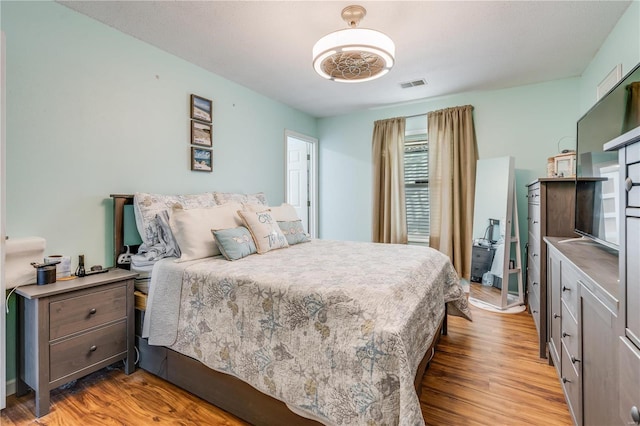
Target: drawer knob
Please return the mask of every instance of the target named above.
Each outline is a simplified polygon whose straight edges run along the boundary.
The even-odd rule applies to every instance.
[[[571,381],[565,377],[562,377],[562,382],[565,383],[571,383]]]
[[[571,361],[574,365],[577,362],[581,362],[580,359],[578,359],[574,356],[571,357]]]
[[[553,318],[554,318],[556,319],[561,317],[559,314],[555,313],[553,314]]]
[[[640,411],[637,406],[634,406],[631,408],[630,415],[632,419],[636,425],[640,425]]]
[[[632,179],[629,177],[628,176],[625,180],[625,190],[628,192],[632,189],[633,183]]]
[[[565,286],[563,286],[562,289],[563,292],[567,291],[571,291],[571,288],[569,288]]]
[[[89,315],[93,315],[97,313],[95,312],[97,312],[95,308],[91,308],[89,312]]]
[[[537,253],[533,253],[533,256],[534,258],[538,256],[538,254]]]
[[[563,332],[562,333],[562,337],[569,337],[570,335],[569,333]]]
[[[539,312],[536,310],[532,310],[533,315],[534,314],[537,314]]]
[[[540,223],[538,222],[540,221],[535,220],[531,223],[536,224]]]
[[[538,285],[540,283],[533,281],[532,284],[534,286]]]
[[[97,346],[96,345],[92,345],[89,349],[90,352],[95,352],[97,350]]]

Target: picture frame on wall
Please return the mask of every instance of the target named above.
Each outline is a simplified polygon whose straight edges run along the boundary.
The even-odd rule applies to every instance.
[[[212,101],[208,99],[192,94],[191,95],[191,118],[197,120],[209,123],[213,122],[212,121]]]
[[[194,145],[212,147],[212,125],[207,123],[203,123],[192,119],[191,124],[191,144]]]
[[[575,165],[576,153],[569,153],[564,155],[558,155],[554,157],[554,172],[555,176],[560,177],[575,177]]]
[[[213,168],[212,165],[212,150],[194,147],[191,147],[191,171],[198,171],[211,172]]]

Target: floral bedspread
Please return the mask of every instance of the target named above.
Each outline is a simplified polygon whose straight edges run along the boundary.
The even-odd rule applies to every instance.
[[[467,302],[454,269],[446,256],[429,248],[413,246],[318,240],[231,262],[217,257],[187,264],[163,263],[169,269],[181,268],[182,286],[160,279],[152,283],[155,300],[148,307],[150,343],[168,338],[172,349],[198,360],[211,368],[236,376],[261,391],[283,401],[294,411],[327,424],[408,425],[424,424],[414,385],[415,372],[431,341],[444,312],[444,302],[450,302],[451,312],[470,318]],[[175,305],[164,314],[161,309],[172,304],[158,299],[176,290]],[[164,275],[162,268],[153,271],[153,277]],[[171,325],[171,309],[179,314]]]

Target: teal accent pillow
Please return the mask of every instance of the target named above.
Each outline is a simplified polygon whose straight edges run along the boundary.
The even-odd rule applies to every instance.
[[[215,241],[221,253],[226,259],[231,261],[241,259],[257,252],[256,247],[250,232],[246,227],[238,227],[221,230],[212,230]]]
[[[293,245],[301,243],[310,241],[310,235],[305,232],[302,223],[300,219],[295,221],[279,221],[277,222],[289,245]]]

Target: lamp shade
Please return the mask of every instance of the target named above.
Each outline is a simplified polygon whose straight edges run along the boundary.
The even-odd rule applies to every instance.
[[[333,32],[321,38],[314,46],[312,51],[314,68],[318,74],[325,78],[340,82],[361,82],[371,80],[380,77],[388,72],[393,67],[395,59],[395,45],[389,37],[381,32],[370,29],[350,28]]]

